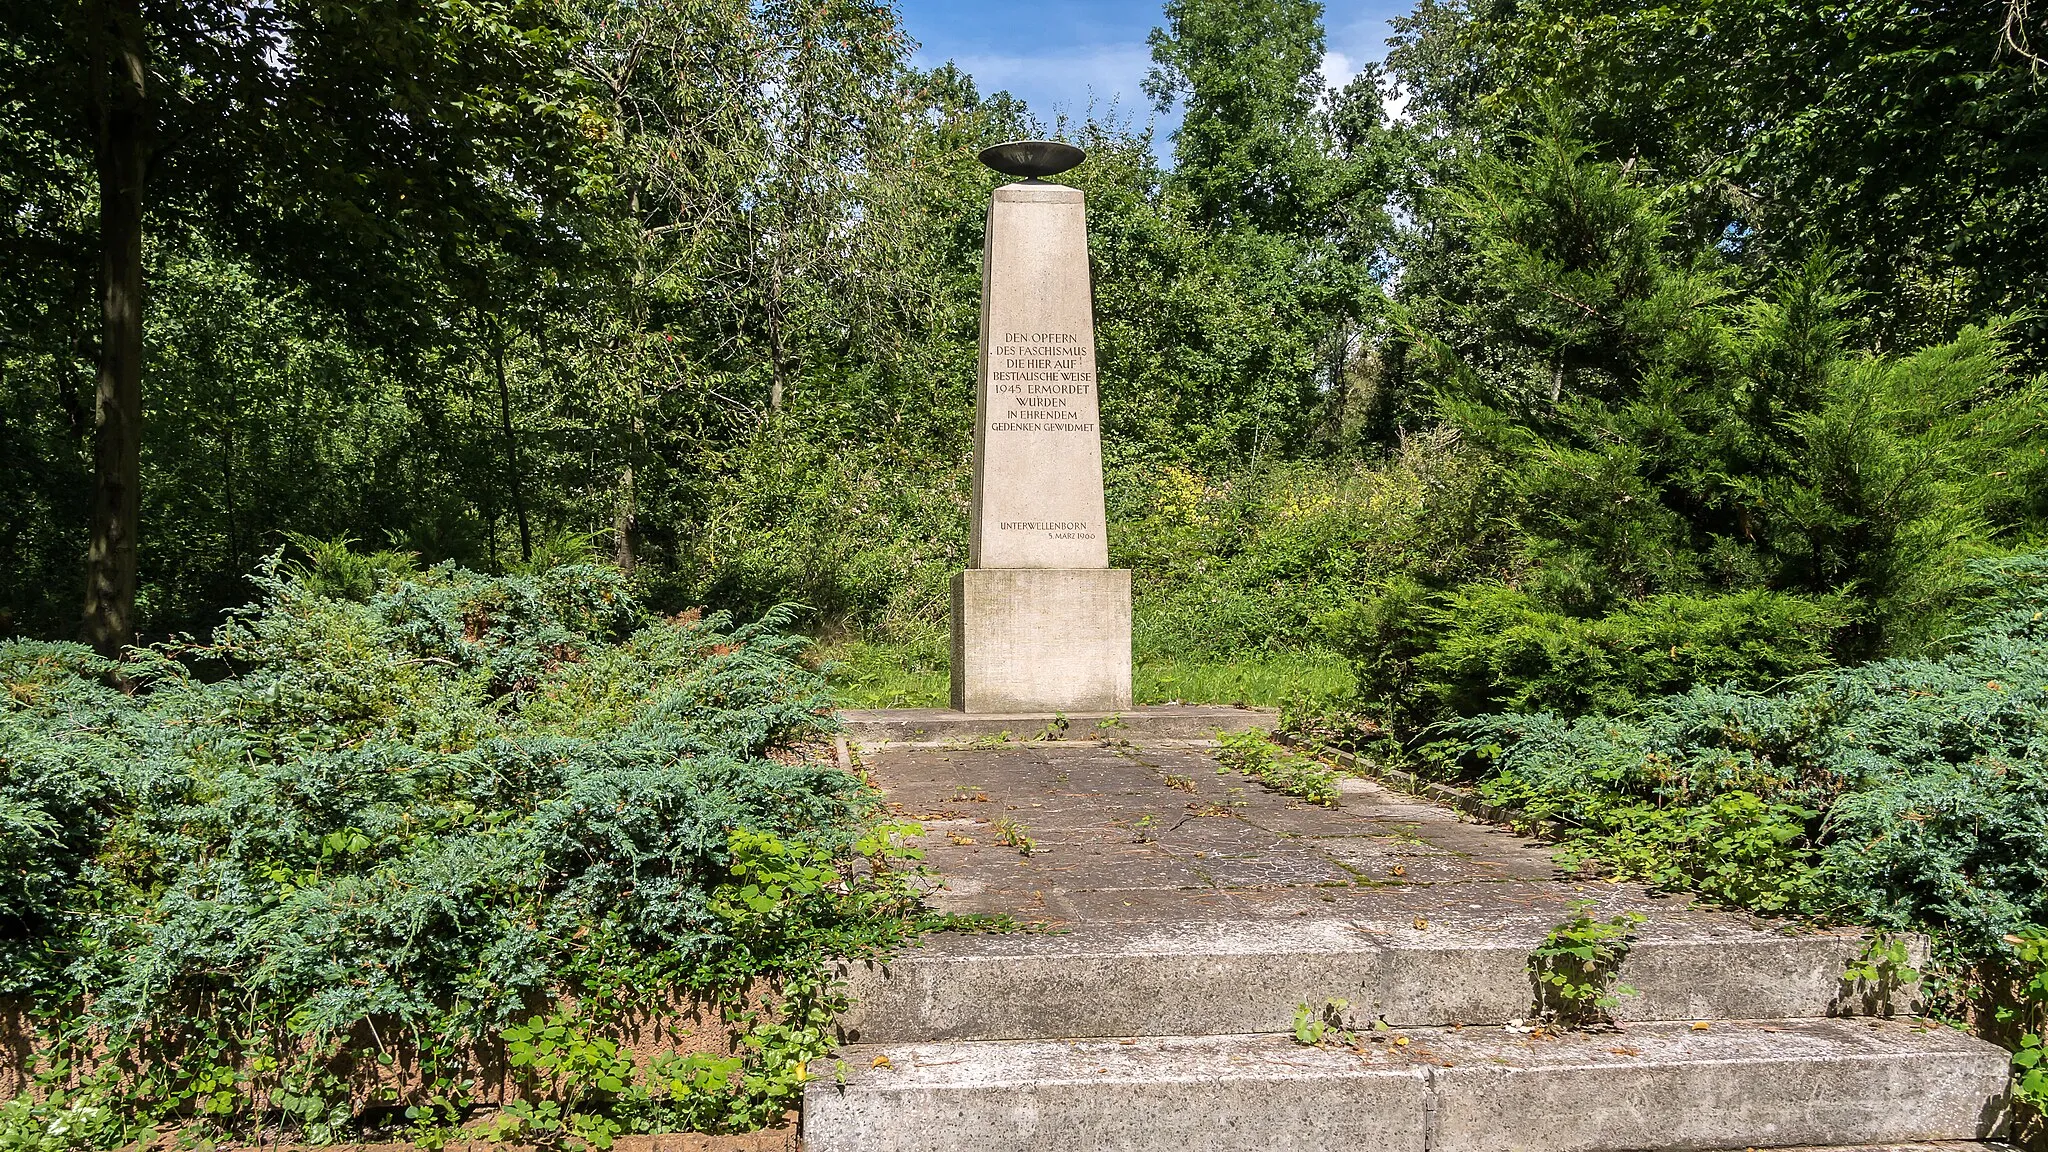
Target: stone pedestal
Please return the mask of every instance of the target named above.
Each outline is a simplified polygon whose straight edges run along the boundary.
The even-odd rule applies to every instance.
[[[1127,570],[1097,569],[974,569],[955,574],[952,588],[953,632],[951,702],[953,709],[974,714],[1012,714],[1042,712],[1115,712],[1131,708],[1131,573]]]
[[[1130,574],[1108,566],[1091,291],[1083,193],[1071,187],[1030,181],[997,188],[992,197],[986,231],[969,565],[954,581],[952,705],[967,712],[1114,711],[1131,706]]]

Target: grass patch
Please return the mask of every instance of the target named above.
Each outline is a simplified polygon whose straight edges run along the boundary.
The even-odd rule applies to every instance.
[[[949,654],[944,637],[912,643],[871,643],[854,638],[819,645],[815,655],[827,681],[833,702],[840,708],[942,708],[950,705]]]
[[[1277,708],[1288,697],[1305,695],[1318,698],[1342,697],[1353,691],[1356,682],[1349,666],[1341,657],[1317,652],[1294,652],[1216,659],[1154,657],[1140,660],[1134,669],[1134,699],[1139,705],[1178,702],[1197,704],[1237,704]]]
[[[1219,740],[1218,759],[1225,769],[1233,769],[1275,790],[1326,807],[1336,807],[1338,800],[1337,773],[1317,760],[1276,743],[1264,732],[1251,730],[1223,735]]]
[[[1275,707],[1290,696],[1335,697],[1351,693],[1356,681],[1345,659],[1325,653],[1303,652],[1224,658],[1141,657],[1134,668],[1134,701],[1140,705],[1167,703],[1228,704]],[[876,643],[852,639],[821,645],[817,655],[835,703],[842,708],[941,708],[949,706],[949,658],[943,640],[907,643]]]

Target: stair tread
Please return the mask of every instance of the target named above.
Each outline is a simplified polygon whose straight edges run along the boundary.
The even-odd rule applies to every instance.
[[[1932,1140],[1915,1144],[1801,1144],[1796,1148],[1758,1148],[1752,1152],[2009,1152],[2012,1144],[1988,1144],[1979,1140]]]
[[[1519,891],[1501,903],[1436,908],[1420,922],[1407,901],[1374,908],[1370,891],[1356,895],[1341,915],[1224,916],[1155,921],[1080,924],[1054,932],[940,932],[907,949],[892,962],[971,963],[990,958],[1176,956],[1196,951],[1219,955],[1261,955],[1306,952],[1347,953],[1364,946],[1440,949],[1508,949],[1528,952],[1559,922],[1553,909],[1532,909]],[[1632,933],[1638,945],[1760,943],[1865,940],[1868,932],[1851,928],[1791,931],[1756,925],[1736,914],[1679,908],[1653,911]],[[1596,914],[1640,910],[1640,902],[1616,899],[1611,909],[1596,907]],[[1578,895],[1567,889],[1560,897]]]
[[[1716,1022],[1704,1029],[1681,1023],[1638,1024],[1622,1029],[1530,1036],[1495,1027],[1398,1029],[1364,1039],[1360,1051],[1332,1045],[1309,1048],[1287,1035],[1265,1034],[1208,1036],[969,1041],[848,1046],[839,1058],[854,1068],[852,1087],[885,1091],[908,1085],[933,1088],[1015,1082],[1044,1084],[1109,1080],[1143,1082],[1421,1072],[1461,1067],[1548,1068],[1714,1062],[1779,1063],[1800,1060],[1918,1057],[2007,1058],[1997,1047],[1950,1029],[1894,1020],[1811,1020],[1758,1022]]]
[[[1014,1150],[1084,1147],[1185,1152],[1246,1148],[1373,1147],[1388,1150],[1450,1152],[1611,1152],[1642,1148],[1884,1147],[1882,1141],[1968,1140],[2000,1132],[2008,1054],[1968,1035],[1904,1021],[1815,1020],[1631,1026],[1620,1030],[1541,1036],[1490,1028],[1396,1030],[1352,1048],[1303,1046],[1289,1036],[1257,1035],[993,1041],[851,1046],[840,1053],[841,1085],[830,1062],[819,1065],[805,1101],[806,1138],[817,1152],[941,1150],[1001,1144]]]
[[[1373,904],[1368,893],[1346,893],[1340,914],[1222,917],[1156,922],[1084,922],[1063,933],[939,934],[885,962],[842,962],[854,1005],[841,1024],[856,1039],[887,1042],[1286,1032],[1297,1004],[1345,998],[1361,1013],[1400,1026],[1499,1024],[1532,1011],[1527,959],[1561,917],[1559,909],[1496,891],[1467,907],[1436,910],[1430,917]],[[1625,1021],[1812,1017],[1871,1012],[1879,1006],[1867,989],[1844,989],[1843,973],[1864,950],[1864,934],[1855,930],[1790,932],[1757,926],[1736,915],[1659,908],[1638,930],[1618,979],[1638,990],[1615,1008]],[[1608,886],[1613,912],[1633,905],[1631,897]],[[1894,1007],[1911,1009],[1910,989],[1892,995]]]
[[[1744,1152],[2010,1152],[2010,1145],[1977,1141],[1935,1141],[1898,1143],[1842,1145],[1808,1145],[1749,1149]]]

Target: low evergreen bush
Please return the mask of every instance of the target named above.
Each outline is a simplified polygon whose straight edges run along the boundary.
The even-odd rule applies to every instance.
[[[1527,591],[1482,583],[1435,594],[1412,580],[1394,580],[1379,596],[1327,618],[1332,642],[1353,661],[1363,700],[1388,714],[1397,729],[1412,730],[1443,719],[1507,711],[1602,715],[1625,711],[1642,701],[1704,685],[1763,686],[1830,665],[1829,644],[1849,615],[1838,600],[1764,591],[1708,596],[1665,594],[1622,606],[1604,616],[1584,619],[1545,609]]]
[[[829,1004],[819,960],[899,938],[914,902],[892,877],[871,791],[851,776],[790,752],[832,726],[822,680],[801,663],[783,611],[742,627],[727,618],[649,619],[615,570],[578,564],[501,578],[326,549],[305,569],[270,561],[255,577],[261,596],[204,643],[166,644],[111,663],[71,643],[0,644],[0,992],[29,1006],[53,1098],[14,1126],[64,1122],[55,1110],[116,1098],[125,1124],[185,1113],[320,1140],[338,1138],[389,1104],[425,1130],[465,1114],[475,1053],[529,1014],[569,998],[572,1031],[695,993],[732,1005],[779,985],[781,1012],[733,1026],[753,1039],[731,1063],[659,1090],[623,1083],[590,1091],[552,1121],[593,1141],[607,1125],[747,1127],[780,1117],[801,1087],[803,1061],[821,1053]],[[351,1099],[346,1077],[370,1052],[412,1049],[423,1090],[405,1098]]]
[[[2003,955],[2005,937],[2048,920],[2048,551],[1974,562],[1969,627],[1931,654],[1814,672],[1772,692],[1708,685],[1648,700],[1624,715],[1501,714],[1448,724],[1449,739],[1428,748],[1440,771],[1478,781],[1490,797],[1561,825],[1568,854],[1598,859],[1623,875],[1702,892],[1733,906],[1836,917],[1885,927],[1934,930],[1963,955],[1979,959]]]

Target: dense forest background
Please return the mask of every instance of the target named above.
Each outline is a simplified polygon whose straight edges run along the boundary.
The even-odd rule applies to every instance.
[[[246,573],[290,540],[338,539],[495,573],[590,553],[615,560],[656,607],[808,605],[877,698],[923,698],[943,671],[944,582],[962,562],[982,210],[996,177],[973,160],[993,140],[1050,133],[1090,150],[1073,180],[1089,193],[1116,563],[1139,569],[1141,658],[1247,667],[1282,653],[1344,653],[1366,692],[1412,694],[1415,659],[1461,627],[1488,634],[1510,619],[1597,621],[1647,603],[1769,636],[1771,671],[1912,650],[1942,634],[1971,560],[2037,541],[2048,499],[2039,429],[2048,324],[2033,307],[2048,219],[2048,39],[2023,3],[1716,0],[1672,10],[1613,0],[1424,1],[1401,21],[1387,64],[1326,90],[1321,5],[1305,0],[1168,0],[1147,92],[1185,112],[1162,167],[1146,126],[1115,109],[1048,121],[950,67],[921,72],[893,9],[857,0],[403,4],[99,0],[8,12],[0,171],[7,265],[0,308],[0,631],[76,636],[102,644],[204,629],[251,594]],[[125,413],[119,387],[126,337],[101,339],[127,250],[139,309],[138,395]],[[122,494],[134,501],[134,613],[118,610]],[[1341,690],[1349,676],[1310,662],[1290,674]],[[1496,690],[1441,682],[1437,697]]]
[[[748,1129],[784,1120],[831,1041],[825,958],[878,954],[934,926],[907,880],[906,827],[822,755],[834,705],[944,702],[948,579],[964,562],[987,144],[1045,134],[1084,145],[1113,563],[1134,569],[1138,697],[1278,704],[1292,739],[1453,781],[1551,833],[1560,864],[1760,913],[1932,934],[1929,1011],[2015,1048],[2015,1101],[2048,1105],[2048,312],[2048,28],[2028,0],[1418,0],[1381,66],[1327,88],[1322,5],[1309,0],[1165,0],[1146,93],[1181,119],[1168,141],[1119,108],[1049,119],[949,67],[921,71],[897,12],[869,0],[74,0],[0,6],[0,997],[22,998],[49,1042],[0,1107],[0,1148],[128,1148],[198,1114],[259,1144],[405,1135],[436,1148],[480,1115],[470,1057],[555,1032],[581,1039],[684,991],[752,1001],[756,979],[781,981],[781,1016],[725,1015],[744,1045],[642,1070],[613,1051],[499,1112],[497,1136]],[[421,1104],[370,1106],[341,1077],[384,1019],[420,1043]],[[1328,769],[1252,738],[1225,751],[1266,783],[1333,798]],[[1908,962],[1883,935],[1848,976]],[[514,1019],[566,992],[575,1011]]]

